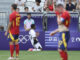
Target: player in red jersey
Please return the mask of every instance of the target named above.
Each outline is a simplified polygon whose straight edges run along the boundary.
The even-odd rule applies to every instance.
[[[9,24],[8,24],[8,28],[7,31],[5,32],[5,36],[7,36],[7,34],[8,34],[9,45],[10,44],[10,53],[11,53],[11,57],[9,59],[14,59],[13,53],[14,53],[14,46],[15,46],[15,50],[16,50],[16,59],[18,58],[19,55],[19,44],[18,44],[18,36],[19,36],[19,26],[20,26],[20,14],[18,12],[16,12],[17,6],[16,4],[12,4],[11,9],[12,10],[12,13],[10,14],[10,16],[9,16]],[[9,34],[8,34],[9,33]]]
[[[49,34],[52,36],[58,32],[59,32],[59,41],[58,50],[62,59],[63,60],[68,60],[67,47],[68,42],[70,38],[69,26],[70,24],[70,13],[69,15],[68,11],[65,10],[63,5],[62,4],[58,4],[56,7],[57,21],[58,25],[58,29],[57,29]]]

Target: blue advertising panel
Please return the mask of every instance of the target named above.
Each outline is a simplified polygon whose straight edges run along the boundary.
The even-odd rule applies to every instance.
[[[40,35],[38,38],[38,39],[41,44],[43,48],[43,50],[57,50],[58,44],[58,40],[59,40],[58,36],[59,34],[58,33],[51,37],[50,35],[49,35],[51,31],[56,29],[57,27],[56,17],[55,14],[50,14],[46,15],[48,16],[48,27],[47,25],[48,31],[43,31],[42,19],[43,15],[44,14],[39,13],[41,14],[32,14],[32,18],[34,19],[36,26],[37,27],[36,30],[39,31]],[[69,27],[70,31],[71,37],[68,44],[68,49],[71,50],[80,50],[80,32],[78,32],[78,17],[77,13],[71,13],[71,20],[70,29]],[[29,36],[28,31],[27,33],[24,29],[24,22],[23,24],[24,21],[27,17],[26,13],[22,13],[21,16],[20,32],[19,39],[20,50],[26,50],[30,48],[32,48],[32,47]],[[6,36],[4,36],[4,32],[0,32],[0,50],[9,50],[9,43]]]

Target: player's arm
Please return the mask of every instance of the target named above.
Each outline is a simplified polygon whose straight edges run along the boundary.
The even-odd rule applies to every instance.
[[[29,31],[31,29],[27,29],[26,25],[24,23],[24,27],[25,31]]]
[[[50,36],[52,36],[56,34],[56,33],[60,31],[57,29],[50,33]]]
[[[7,32],[6,30],[5,35],[6,37],[10,29],[15,16],[16,15],[12,14],[9,16],[9,22]]]
[[[6,30],[5,35],[6,37],[11,27],[12,23],[13,22],[9,22],[7,32]]]

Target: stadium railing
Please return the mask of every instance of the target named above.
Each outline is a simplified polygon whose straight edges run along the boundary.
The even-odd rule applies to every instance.
[[[1,30],[0,28],[1,31],[5,31],[7,29],[8,19],[8,13],[6,12],[0,12],[0,24]]]

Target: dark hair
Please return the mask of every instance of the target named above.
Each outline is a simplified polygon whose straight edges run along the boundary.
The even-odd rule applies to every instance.
[[[25,10],[30,8],[27,7],[24,8]]]
[[[41,3],[41,0],[34,0],[37,2]]]
[[[63,4],[57,4],[56,7],[64,7]]]
[[[11,5],[14,10],[18,9],[17,8],[17,4],[13,4]]]
[[[35,24],[33,24],[32,23],[31,28],[34,28],[35,26]]]
[[[27,13],[27,15],[31,15],[31,13]]]

